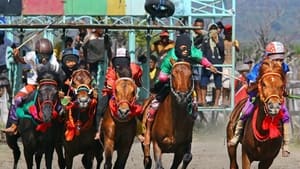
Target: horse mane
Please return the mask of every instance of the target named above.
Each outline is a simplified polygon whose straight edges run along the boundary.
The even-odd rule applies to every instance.
[[[72,78],[74,82],[76,85],[83,84],[90,84],[92,81],[92,77],[89,71],[85,69],[79,69],[75,71],[74,71],[72,75]],[[76,74],[79,75],[79,76],[75,76]],[[84,74],[85,75],[81,76],[80,75]],[[79,73],[79,74],[76,73],[80,72]]]
[[[46,79],[53,80],[59,83],[60,81],[60,77],[59,79],[60,75],[56,72],[54,71],[50,71],[44,70],[45,71],[40,71],[38,72],[38,76],[37,81],[40,82],[42,80]]]
[[[275,62],[270,59],[266,59],[262,62],[259,74],[258,79],[261,79],[262,76],[267,73],[275,73],[280,74],[283,79],[285,79],[285,77],[284,73],[282,69],[282,65],[278,62]]]

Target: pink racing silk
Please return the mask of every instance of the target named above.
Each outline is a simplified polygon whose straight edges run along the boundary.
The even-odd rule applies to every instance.
[[[201,65],[203,65],[205,67],[210,67],[212,65],[208,60],[207,58],[203,57],[201,60]]]

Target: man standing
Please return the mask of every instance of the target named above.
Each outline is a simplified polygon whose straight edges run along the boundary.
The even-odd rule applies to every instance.
[[[207,36],[207,31],[204,30],[204,20],[201,18],[197,18],[194,22],[194,26],[197,27],[199,27],[199,29],[194,30],[193,41],[194,45],[197,49],[201,50],[203,40],[205,36],[206,34]],[[202,72],[200,65],[193,65],[193,78],[194,82],[195,90],[197,94],[197,101],[199,102],[201,99],[201,91],[200,86],[201,70]]]

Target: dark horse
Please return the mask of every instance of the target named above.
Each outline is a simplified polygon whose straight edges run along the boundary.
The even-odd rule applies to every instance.
[[[171,168],[173,169],[177,169],[181,162],[183,161],[182,168],[186,169],[192,158],[192,155],[190,151],[191,147],[192,140],[192,136],[194,121],[190,114],[192,110],[191,103],[191,95],[194,89],[192,78],[192,74],[191,67],[190,63],[186,62],[178,62],[173,64],[170,80],[170,85],[171,91],[168,95],[160,105],[157,113],[155,117],[151,131],[151,139],[153,144],[154,154],[154,158],[156,162],[156,168],[162,169],[162,153],[173,153],[175,154]],[[146,169],[151,168],[150,145],[144,145],[144,163]],[[146,130],[150,130],[148,126]]]
[[[19,135],[7,135],[7,142],[9,147],[13,149],[14,157],[14,168],[17,168],[17,163],[20,156],[20,151],[17,142],[18,137],[21,136],[24,149],[24,154],[27,166],[28,169],[33,168],[33,156],[35,156],[36,168],[40,168],[40,164],[43,153],[44,155],[45,153],[46,167],[48,169],[52,168],[52,164],[54,148],[57,148],[59,159],[59,164],[60,168],[63,168],[64,164],[62,151],[61,147],[58,146],[59,134],[56,130],[60,130],[59,114],[60,106],[58,100],[58,89],[59,77],[56,73],[52,72],[43,72],[39,74],[38,83],[38,89],[28,96],[21,107],[17,109],[18,115],[20,117],[19,122],[18,129]]]
[[[93,167],[93,160],[96,156],[97,164],[97,168],[99,169],[103,158],[102,155],[103,149],[99,141],[93,140],[96,132],[95,121],[95,114],[97,102],[97,98],[93,97],[94,91],[91,85],[92,81],[92,77],[88,71],[84,69],[80,69],[75,71],[74,71],[71,77],[71,87],[73,91],[74,96],[74,100],[66,106],[66,111],[67,115],[66,120],[66,129],[64,143],[65,153],[65,157],[66,165],[67,169],[71,169],[73,164],[73,157],[79,154],[85,154],[82,158],[82,162],[85,168],[89,169]]]
[[[258,168],[261,169],[268,169],[279,152],[282,144],[282,124],[281,120],[282,112],[280,111],[280,105],[283,104],[283,97],[285,82],[285,76],[282,70],[281,64],[268,60],[264,60],[261,66],[257,82],[258,92],[258,97],[254,103],[256,107],[251,117],[249,117],[245,123],[244,131],[240,138],[240,141],[242,145],[242,169],[250,169],[250,166],[253,161],[259,161]],[[233,137],[235,124],[240,115],[241,110],[242,110],[246,100],[244,99],[237,104],[230,116],[230,119],[227,126],[227,142]],[[236,151],[237,145],[235,146],[227,146],[228,153],[230,160],[230,169],[237,169],[238,167],[236,159]]]
[[[104,167],[106,169],[112,169],[112,158],[114,150],[118,151],[117,152],[117,158],[114,164],[114,169],[124,169],[128,158],[131,147],[133,143],[136,132],[136,119],[134,118],[137,114],[141,112],[138,107],[135,106],[137,87],[133,79],[131,78],[130,73],[126,75],[123,71],[122,76],[120,72],[120,78],[117,79],[113,88],[113,97],[109,100],[109,105],[104,115],[101,130],[101,140],[105,140],[104,141],[105,162]]]

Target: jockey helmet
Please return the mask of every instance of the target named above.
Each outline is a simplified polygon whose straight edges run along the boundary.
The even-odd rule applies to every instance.
[[[119,47],[121,48],[117,48],[115,54],[115,55],[112,59],[112,63],[114,67],[125,66],[129,66],[130,64],[130,57],[126,48],[124,47]]]
[[[38,59],[40,63],[44,62],[48,62],[50,59],[53,53],[53,47],[52,43],[47,39],[43,38],[41,39],[39,39],[35,44],[35,51]]]
[[[66,61],[75,61],[78,65],[79,61],[79,51],[77,49],[73,48],[67,48],[63,50],[62,55],[62,61],[65,65]]]
[[[281,42],[275,41],[268,43],[265,50],[265,56],[266,56],[271,59],[273,60],[274,59],[284,59],[285,49],[284,45]]]

